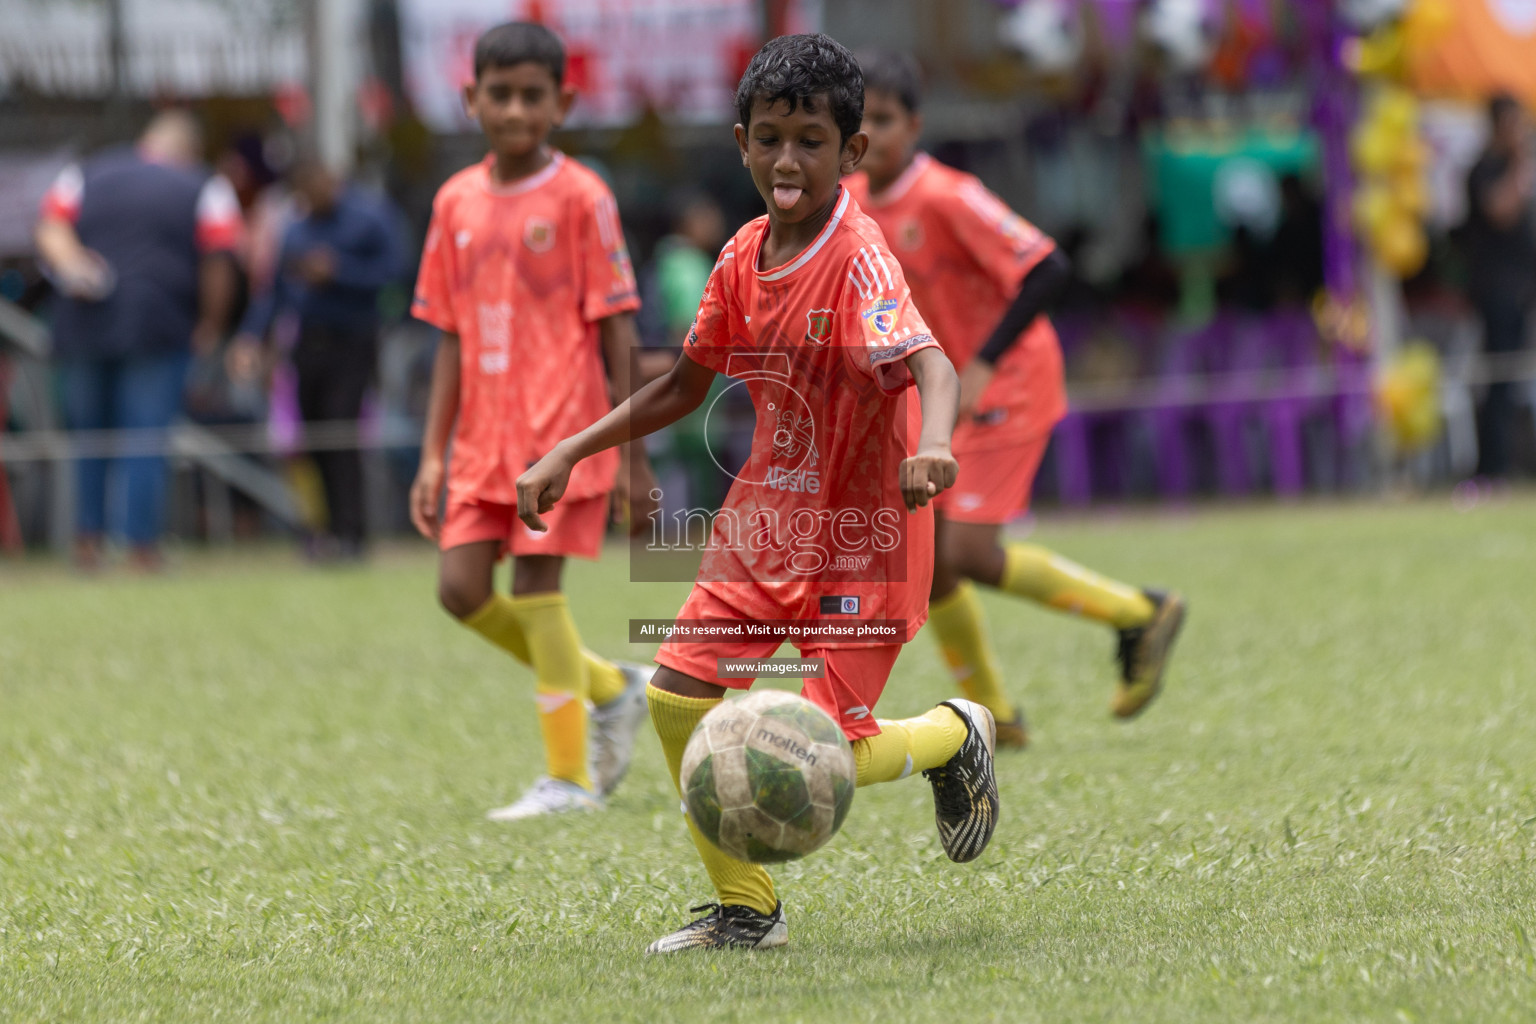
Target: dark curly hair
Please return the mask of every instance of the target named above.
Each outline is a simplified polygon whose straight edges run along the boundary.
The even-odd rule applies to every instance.
[[[473,57],[474,76],[477,82],[487,68],[506,68],[527,62],[542,65],[549,70],[557,86],[562,85],[566,66],[566,54],[564,46],[559,37],[544,25],[528,22],[509,22],[488,29],[476,39]]]
[[[858,58],[864,76],[865,92],[877,91],[894,95],[909,113],[914,113],[920,108],[922,99],[922,77],[916,60],[907,53],[885,50],[868,50],[859,52]]]
[[[740,82],[736,94],[736,105],[740,124],[749,127],[752,105],[760,100],[770,104],[787,102],[791,112],[802,106],[812,114],[825,101],[843,140],[860,131],[863,115],[864,78],[859,64],[848,49],[824,33],[783,36],[770,40],[754,56]]]

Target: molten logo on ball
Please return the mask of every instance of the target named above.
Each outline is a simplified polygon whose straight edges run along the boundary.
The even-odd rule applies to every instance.
[[[793,860],[824,845],[838,831],[850,807],[856,782],[856,768],[851,748],[835,720],[796,694],[768,690],[725,702],[705,716],[696,728],[683,755],[681,775],[688,816],[709,841],[734,858],[761,863]]]

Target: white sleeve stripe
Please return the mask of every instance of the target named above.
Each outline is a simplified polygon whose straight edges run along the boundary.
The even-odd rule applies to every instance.
[[[864,258],[870,276],[877,292],[884,291],[884,287],[881,283],[881,275],[880,270],[877,264],[877,254],[875,250],[871,249],[865,253]]]
[[[719,270],[724,264],[728,260],[735,258],[735,253],[733,252],[722,253],[722,254],[712,270],[712,273]]]
[[[865,252],[865,260],[869,269],[870,275],[876,286],[877,290],[883,290],[880,283],[881,277],[880,269],[878,265],[878,251],[872,248]]]
[[[872,298],[879,290],[878,281],[868,270],[862,263],[855,263],[855,270],[858,275],[865,286],[866,291],[865,298]]]
[[[610,197],[604,196],[599,198],[594,208],[594,213],[598,228],[600,245],[605,249],[614,249],[613,208],[616,204]]]
[[[848,278],[850,282],[859,293],[862,298],[867,299],[872,298],[872,294],[868,291],[867,286],[855,277],[854,273],[849,271]]]
[[[240,214],[239,200],[232,186],[226,178],[221,175],[214,175],[205,182],[198,196],[196,215],[199,224],[215,223],[222,224],[239,218]]]
[[[869,248],[865,247],[858,252],[855,258],[855,265],[859,268],[862,275],[867,277],[875,291],[881,290],[879,273],[872,258]]]
[[[82,170],[78,164],[70,164],[61,170],[53,183],[51,190],[55,199],[71,208],[77,208],[81,202],[84,186]]]
[[[883,274],[888,288],[894,289],[894,282],[888,266],[879,248],[875,247],[871,251]]]
[[[868,298],[872,297],[870,293],[877,289],[878,280],[866,268],[863,262],[864,253],[862,251],[854,257],[852,264],[853,271],[863,283],[864,297]]]

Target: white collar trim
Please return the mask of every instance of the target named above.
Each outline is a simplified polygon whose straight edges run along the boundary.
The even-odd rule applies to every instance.
[[[777,281],[799,269],[811,260],[824,245],[839,224],[847,208],[850,198],[848,190],[839,186],[841,194],[832,216],[814,241],[791,262],[783,266],[768,272],[757,271],[757,276],[764,281]],[[758,247],[759,254],[761,250],[761,241]]]
[[[518,195],[540,187],[553,178],[563,165],[566,159],[565,155],[558,150],[553,150],[550,162],[546,167],[539,171],[509,184],[498,184],[492,179],[490,165],[486,166],[486,175],[483,183],[486,190],[493,195],[502,196]]]

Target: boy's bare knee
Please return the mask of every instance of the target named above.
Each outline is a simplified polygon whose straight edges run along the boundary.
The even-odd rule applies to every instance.
[[[466,619],[480,609],[491,596],[488,588],[469,584],[464,581],[443,578],[439,580],[438,595],[442,607],[450,614],[460,620]]]

